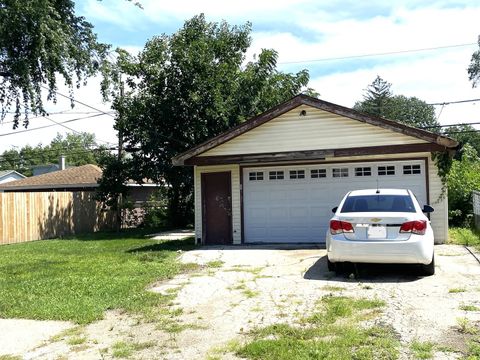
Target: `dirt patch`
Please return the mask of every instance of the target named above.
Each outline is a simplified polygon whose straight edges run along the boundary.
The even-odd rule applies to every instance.
[[[460,318],[473,325],[480,320],[480,311],[471,311],[480,305],[480,266],[468,251],[460,246],[436,246],[436,276],[420,278],[415,267],[401,266],[359,266],[351,270],[355,274],[338,276],[326,270],[326,250],[314,248],[309,249],[241,248],[204,248],[182,254],[182,262],[204,265],[199,272],[181,275],[154,287],[152,291],[165,294],[177,293],[176,297],[168,306],[163,320],[151,322],[117,311],[108,312],[104,319],[80,329],[74,334],[68,334],[26,353],[25,358],[50,359],[54,358],[107,359],[127,353],[130,358],[147,359],[204,359],[208,357],[234,358],[233,354],[224,354],[218,349],[225,349],[232,340],[242,341],[249,330],[276,323],[293,323],[300,317],[310,315],[320,297],[331,294],[384,300],[387,304],[380,316],[371,322],[391,326],[402,342],[401,359],[412,357],[409,348],[412,341],[428,341],[452,349],[462,350],[466,338],[458,330]],[[437,359],[455,358],[458,354],[442,351],[435,353]]]
[[[27,352],[31,349],[41,345],[47,341],[53,336],[62,331],[72,327],[72,324],[68,322],[56,321],[43,321],[16,319],[0,319],[0,355],[20,355]]]

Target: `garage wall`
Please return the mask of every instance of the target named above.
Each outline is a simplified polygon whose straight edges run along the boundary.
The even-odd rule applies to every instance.
[[[434,162],[429,155],[429,172],[430,194],[430,204],[435,210],[430,217],[435,237],[435,243],[440,244],[445,243],[448,239],[448,201],[447,190],[445,187],[445,193],[442,193],[442,183],[437,171],[437,168]]]
[[[202,238],[202,214],[201,191],[201,174],[211,172],[224,172],[228,171],[231,172],[232,194],[232,220],[233,242],[235,244],[241,244],[241,218],[240,195],[240,184],[239,165],[220,165],[218,166],[194,166],[194,189],[195,211],[195,235],[196,239]]]
[[[370,146],[397,145],[419,143],[426,143],[426,141],[379,127],[341,116],[305,105],[302,105],[214,148],[199,155],[200,157],[207,156],[278,152],[310,150],[335,149]],[[306,111],[306,116],[299,116],[302,110]]]
[[[418,158],[423,157],[428,158],[428,169],[430,200],[430,205],[434,206],[435,211],[431,215],[432,226],[435,234],[435,243],[444,243],[448,238],[448,203],[446,195],[442,196],[442,185],[434,162],[431,158],[430,153],[411,153],[409,154],[375,155],[358,157],[342,157],[327,159],[327,161],[346,161],[386,159]],[[195,226],[196,238],[202,238],[202,220],[201,197],[201,185],[200,180],[202,172],[231,171],[232,177],[232,211],[233,233],[233,240],[234,244],[241,244],[241,216],[240,193],[240,174],[239,165],[221,165],[219,166],[195,166],[194,170],[195,194]]]

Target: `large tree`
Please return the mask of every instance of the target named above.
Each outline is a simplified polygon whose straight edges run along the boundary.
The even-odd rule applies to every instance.
[[[42,98],[44,92],[48,99],[55,99],[55,92],[58,86],[57,79],[61,77],[73,96],[73,89],[85,82],[86,78],[94,74],[102,64],[107,52],[108,46],[99,43],[91,25],[84,18],[75,15],[74,0],[0,0],[0,122],[4,119],[8,112],[14,110],[14,129],[18,126],[22,117],[24,127],[28,126],[28,114],[45,114]]]
[[[192,168],[172,167],[172,157],[281,102],[306,89],[310,77],[305,69],[295,74],[286,74],[276,70],[277,54],[274,50],[264,50],[252,61],[245,64],[245,55],[251,43],[251,27],[248,23],[242,26],[231,26],[224,22],[219,23],[207,22],[201,14],[191,19],[176,34],[158,36],[148,41],[143,50],[138,56],[133,57],[120,52],[117,64],[128,86],[124,97],[114,100],[114,108],[120,114],[115,125],[123,139],[126,151],[131,153],[127,168],[133,169],[124,179],[129,177],[141,182],[145,177],[165,184],[168,191],[169,221],[171,225],[182,225],[192,220]],[[118,169],[118,163],[111,165]],[[106,193],[107,198],[112,194]]]
[[[480,135],[477,130],[472,125],[462,124],[464,125],[449,126],[443,131],[445,135],[455,139],[459,142],[462,148],[464,144],[469,144],[477,153],[480,157]],[[461,157],[463,152],[463,148],[461,151],[458,151],[455,157],[458,161]]]
[[[367,114],[383,117],[388,119],[395,120],[408,125],[426,129],[435,132],[440,132],[439,124],[436,119],[434,107],[415,97],[408,97],[401,95],[394,95],[391,91],[391,84],[382,79],[378,75],[377,78],[369,85],[365,91],[363,101],[359,101],[354,105],[354,109]]]
[[[79,134],[68,134],[65,136],[58,134],[49,144],[45,146],[41,144],[33,147],[28,145],[19,149],[13,149],[4,151],[0,156],[0,170],[16,170],[27,176],[32,175],[32,168],[37,165],[53,164],[58,163],[60,155],[66,156],[66,161],[67,165],[76,166],[88,164],[96,164],[106,156],[107,150],[97,145],[95,139],[95,135],[90,133],[83,133]]]

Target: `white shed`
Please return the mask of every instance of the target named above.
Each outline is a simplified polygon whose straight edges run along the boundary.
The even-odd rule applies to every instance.
[[[174,158],[174,165],[194,166],[195,202],[195,230],[197,241],[204,244],[279,243],[324,243],[332,208],[336,206],[346,192],[356,189],[373,188],[409,188],[414,192],[421,204],[431,204],[435,209],[431,218],[437,244],[445,242],[448,234],[447,202],[432,153],[454,151],[458,144],[450,138],[381,118],[368,116],[347,108],[304,95],[299,95],[284,103]]]

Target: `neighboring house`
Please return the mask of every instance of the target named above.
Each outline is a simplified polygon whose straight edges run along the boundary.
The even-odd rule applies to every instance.
[[[57,164],[37,165],[32,167],[32,170],[33,176],[36,176],[44,174],[61,170],[64,170],[71,167],[66,165],[66,157],[63,155],[59,157],[59,163]]]
[[[60,170],[36,176],[29,177],[19,180],[0,185],[0,192],[22,192],[45,191],[54,191],[58,192],[63,191],[94,191],[98,186],[97,180],[101,177],[102,171],[98,166],[90,164],[81,166],[68,168],[64,170]],[[147,200],[156,189],[156,184],[148,183],[140,185],[133,183],[128,183],[129,188],[129,195],[132,201],[137,202],[143,202]]]
[[[442,183],[431,154],[437,152],[454,151],[459,144],[450,138],[381,118],[366,115],[347,108],[304,95],[300,95],[237,126],[230,130],[175,157],[174,165],[194,166],[195,208],[195,229],[197,241],[206,244],[275,243],[324,243],[333,206],[337,206],[345,193],[353,189],[372,188],[409,188],[414,192],[421,204],[431,204],[436,210],[430,215],[437,243],[445,242],[448,234],[447,197],[442,195]]]
[[[0,184],[1,184],[22,179],[26,177],[22,174],[14,170],[3,170],[5,171],[0,171]]]

